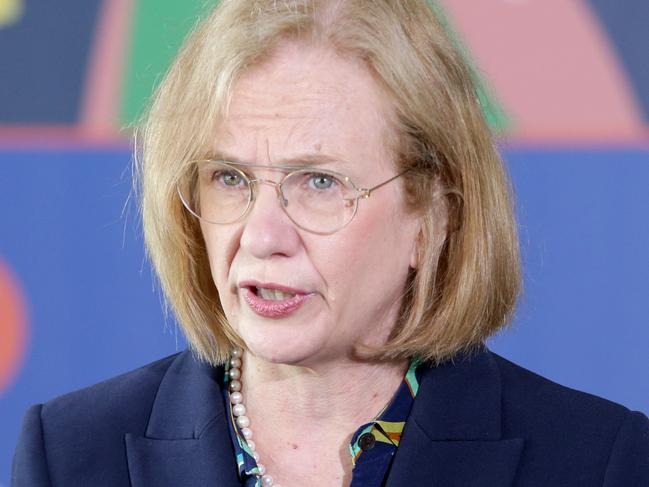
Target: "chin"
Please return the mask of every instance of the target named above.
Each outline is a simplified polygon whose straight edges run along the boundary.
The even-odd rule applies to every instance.
[[[270,363],[293,365],[306,365],[315,361],[322,357],[326,340],[322,332],[314,323],[305,328],[299,329],[284,323],[247,323],[239,328],[238,332],[250,353],[258,358]]]

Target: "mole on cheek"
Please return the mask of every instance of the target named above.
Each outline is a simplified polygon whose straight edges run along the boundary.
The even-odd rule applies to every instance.
[[[321,152],[322,145],[320,143],[316,143],[314,146],[314,150],[319,152],[320,150]]]

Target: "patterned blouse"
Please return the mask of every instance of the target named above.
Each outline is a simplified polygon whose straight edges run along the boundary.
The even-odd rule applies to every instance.
[[[400,441],[401,435],[419,387],[419,373],[417,369],[420,363],[417,359],[412,360],[403,380],[391,401],[378,415],[376,419],[359,427],[354,434],[348,447],[353,465],[351,487],[379,487],[383,485]],[[228,376],[226,367],[223,392],[225,404],[228,409],[230,418],[228,425],[238,467],[239,478],[243,487],[261,487],[261,477],[255,460],[235,420],[229,398]]]

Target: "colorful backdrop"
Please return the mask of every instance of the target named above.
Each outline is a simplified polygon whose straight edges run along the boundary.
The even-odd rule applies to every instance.
[[[172,316],[163,313],[161,298],[144,255],[135,202],[130,197],[130,133],[183,37],[215,0],[61,0],[53,3],[34,0],[0,0],[0,487],[9,485],[11,457],[24,411],[31,404],[118,374],[186,347]],[[525,293],[513,325],[490,343],[497,352],[560,383],[601,395],[649,414],[649,62],[649,2],[644,0],[439,0],[435,7],[474,68],[486,114],[498,137],[514,183],[525,268]]]

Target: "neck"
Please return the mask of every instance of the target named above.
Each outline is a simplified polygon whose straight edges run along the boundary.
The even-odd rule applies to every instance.
[[[242,359],[241,378],[242,390],[258,453],[268,472],[283,480],[283,485],[342,486],[350,484],[352,464],[348,449],[352,435],[358,427],[374,419],[391,399],[402,381],[408,364],[406,360],[387,363],[368,363],[347,361],[312,367],[269,363],[246,352]]]
[[[267,420],[277,428],[287,433],[303,429],[305,423],[327,431],[340,430],[352,433],[359,426],[374,419],[394,395],[402,380],[408,365],[407,361],[372,363],[352,361],[345,361],[332,364],[320,365],[316,368],[270,363],[245,352],[243,359],[242,382],[250,417],[257,425],[261,420],[265,426]]]

